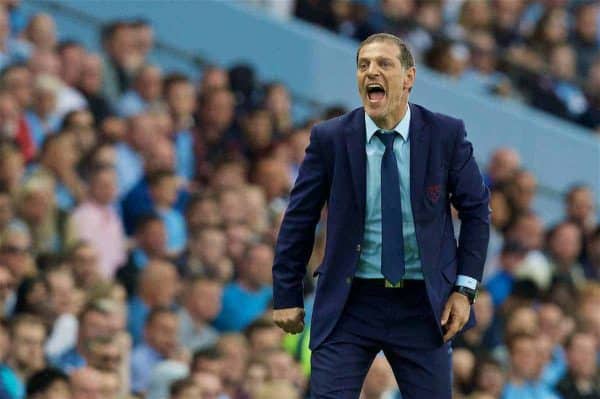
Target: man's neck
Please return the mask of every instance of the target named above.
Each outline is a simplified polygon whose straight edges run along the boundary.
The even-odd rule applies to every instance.
[[[384,116],[380,118],[372,118],[375,123],[379,128],[387,130],[391,130],[395,128],[402,120],[406,114],[408,105],[407,101],[403,101],[399,106],[400,112],[395,112]]]

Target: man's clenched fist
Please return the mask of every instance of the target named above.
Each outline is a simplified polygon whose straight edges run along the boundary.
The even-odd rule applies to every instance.
[[[298,308],[293,308],[277,309],[273,310],[273,319],[276,325],[283,329],[285,332],[294,334],[302,332],[304,328],[304,322],[305,312],[303,308],[296,307]]]

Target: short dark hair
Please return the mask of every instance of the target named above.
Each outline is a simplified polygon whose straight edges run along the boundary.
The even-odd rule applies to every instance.
[[[102,43],[112,39],[117,31],[120,29],[128,28],[132,25],[126,21],[120,20],[116,20],[118,21],[113,21],[106,24],[102,26],[101,31],[101,39]]]
[[[173,72],[175,73],[171,73],[164,77],[163,82],[163,94],[166,95],[171,89],[174,85],[182,83],[191,83],[189,78],[185,74],[177,72]]]
[[[150,187],[154,187],[162,182],[163,179],[168,178],[176,178],[176,174],[172,171],[167,169],[163,169],[161,170],[155,171],[148,174],[146,177],[147,182]]]
[[[568,203],[572,201],[575,194],[580,191],[586,190],[590,190],[590,188],[587,184],[583,183],[576,183],[569,187],[569,188],[565,196],[565,201]]]
[[[412,54],[408,46],[403,40],[396,36],[392,34],[386,33],[378,33],[370,36],[360,43],[356,53],[356,62],[358,66],[360,50],[366,45],[375,42],[383,41],[387,41],[391,42],[397,46],[399,50],[399,59],[403,67],[406,68],[414,67],[415,65],[414,59]]]
[[[26,389],[27,397],[30,397],[36,394],[45,392],[56,382],[62,381],[69,385],[69,378],[66,373],[56,368],[49,367],[41,370],[33,374],[27,381],[27,385]]]
[[[171,397],[175,397],[183,392],[184,390],[197,385],[193,379],[189,377],[188,377],[177,380],[171,384],[169,391]]]
[[[536,337],[532,334],[527,332],[517,332],[507,337],[506,341],[506,345],[510,353],[513,351],[514,347],[518,341],[523,340],[531,340],[535,341]]]
[[[145,324],[147,326],[151,324],[159,317],[163,315],[177,316],[177,313],[173,310],[168,307],[164,306],[158,306],[151,309],[146,319]]]
[[[156,213],[147,213],[142,215],[136,219],[135,232],[136,234],[144,230],[149,225],[153,223],[163,223],[163,221],[161,217]]]
[[[594,337],[595,339],[595,336],[591,328],[580,328],[578,329],[577,329],[567,336],[564,343],[564,348],[568,350],[569,349],[570,349],[574,342],[574,339],[578,336],[584,335],[588,335]]]
[[[268,318],[263,317],[258,319],[253,322],[244,330],[244,334],[248,340],[256,331],[266,330],[270,329],[276,326],[272,320]]]

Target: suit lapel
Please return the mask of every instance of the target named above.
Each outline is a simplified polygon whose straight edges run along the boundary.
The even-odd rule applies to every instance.
[[[424,184],[429,152],[430,138],[431,140],[429,129],[424,129],[425,123],[420,108],[410,103],[411,111],[411,120],[409,129],[410,151],[410,180],[411,200],[413,211],[421,209],[424,196]]]
[[[366,134],[364,118],[364,109],[360,108],[357,113],[355,112],[351,121],[347,128],[346,135],[346,145],[350,167],[351,174],[356,202],[360,213],[360,220],[364,219],[366,195]]]

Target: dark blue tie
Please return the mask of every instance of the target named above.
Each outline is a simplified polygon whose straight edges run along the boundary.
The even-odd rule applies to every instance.
[[[383,133],[379,131],[375,134],[385,146],[385,150],[381,164],[381,205],[382,213],[381,217],[382,223],[382,250],[381,269],[384,277],[393,284],[397,284],[403,277],[405,272],[404,255],[404,246],[402,220],[402,214],[399,172],[393,148],[393,144],[397,134],[395,131],[390,133]]]

